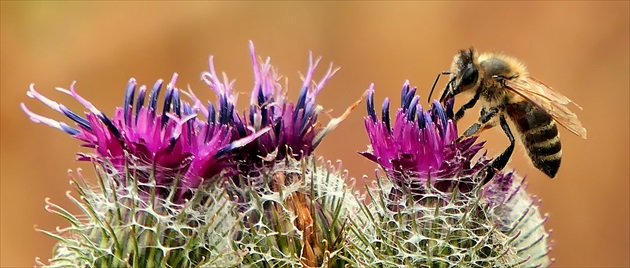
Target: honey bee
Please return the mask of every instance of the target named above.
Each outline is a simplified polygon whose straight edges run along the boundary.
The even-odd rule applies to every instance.
[[[440,76],[446,74],[450,75],[450,79],[440,98],[441,103],[461,93],[469,92],[475,95],[457,111],[454,116],[455,122],[463,117],[466,110],[472,108],[480,100],[482,104],[479,120],[464,132],[463,136],[472,136],[492,127],[499,123],[511,143],[502,153],[491,162],[484,183],[494,176],[496,170],[504,169],[514,150],[515,140],[507,120],[508,118],[515,127],[528,154],[534,166],[551,178],[555,177],[560,166],[562,155],[560,137],[556,123],[560,124],[573,133],[585,139],[587,132],[580,122],[575,114],[566,107],[572,101],[549,86],[531,76],[522,62],[513,57],[498,53],[486,53],[478,54],[473,48],[461,50],[454,58],[450,71],[439,73],[433,85],[432,92]]]

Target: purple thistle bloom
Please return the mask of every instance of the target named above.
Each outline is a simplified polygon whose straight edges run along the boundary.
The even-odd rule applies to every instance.
[[[460,137],[453,119],[453,99],[447,101],[444,106],[435,100],[429,109],[423,110],[416,95],[416,88],[410,88],[408,80],[403,86],[401,108],[397,109],[393,126],[390,121],[389,99],[385,99],[380,119],[374,109],[374,89],[372,84],[367,92],[367,113],[365,124],[371,145],[369,151],[360,154],[382,166],[388,180],[378,177],[378,183],[370,195],[373,201],[365,210],[369,215],[367,221],[381,231],[371,232],[358,231],[361,241],[379,240],[379,247],[375,247],[376,264],[383,259],[414,266],[441,267],[461,266],[496,267],[504,265],[511,267],[537,267],[549,264],[548,233],[543,229],[546,218],[541,216],[534,201],[525,193],[524,180],[512,172],[497,171],[491,179],[485,181],[491,161],[482,150],[484,142],[476,143],[477,137]],[[395,245],[411,245],[409,252]],[[391,226],[397,226],[405,231],[392,232]],[[409,255],[417,254],[415,260],[410,260]],[[379,217],[374,217],[375,210]]]
[[[299,96],[296,103],[288,100],[286,94],[287,88],[282,86],[277,72],[270,63],[270,57],[260,63],[253,45],[250,41],[250,51],[253,64],[254,84],[250,97],[249,112],[241,115],[234,111],[235,96],[232,89],[234,83],[226,79],[220,80],[215,70],[212,58],[210,60],[209,72],[202,73],[202,80],[220,97],[219,106],[221,110],[231,115],[230,121],[232,137],[243,138],[265,129],[270,129],[254,141],[245,145],[236,152],[234,159],[240,163],[238,169],[241,175],[255,175],[259,173],[260,168],[271,165],[275,162],[290,157],[298,160],[311,155],[324,136],[331,131],[348,116],[350,112],[358,103],[352,106],[339,118],[332,119],[326,127],[322,127],[317,119],[323,108],[315,103],[316,97],[326,83],[338,70],[331,65],[324,76],[318,83],[312,81],[315,69],[322,58],[313,59],[312,53],[309,54],[309,66],[303,79]],[[202,113],[209,117],[213,116],[213,110],[202,109]],[[192,95],[194,102],[200,102],[196,97]]]
[[[410,176],[416,178],[413,184],[424,184],[431,178],[433,186],[442,191],[447,191],[456,182],[448,179],[472,177],[481,170],[490,161],[483,155],[477,161],[473,161],[473,157],[483,148],[483,143],[475,143],[477,137],[466,138],[459,140],[456,125],[451,119],[453,115],[452,100],[446,103],[446,107],[435,101],[429,109],[424,111],[419,103],[419,96],[415,95],[417,88],[410,88],[408,80],[402,88],[401,107],[396,112],[395,123],[392,128],[390,121],[389,109],[390,103],[388,98],[384,100],[381,119],[377,118],[374,106],[374,93],[373,84],[367,91],[367,103],[368,115],[365,119],[365,125],[371,144],[371,151],[360,153],[365,157],[377,163],[384,169],[396,185],[402,185]],[[474,187],[473,180],[458,181],[460,190],[469,191]]]
[[[175,198],[178,203],[191,196],[191,191],[222,173],[229,177],[236,178],[240,175],[259,175],[260,168],[284,159],[289,156],[298,159],[311,155],[324,136],[338,125],[359,102],[350,107],[341,117],[331,120],[326,127],[321,127],[316,119],[323,109],[315,103],[316,96],[337,70],[330,67],[319,83],[312,82],[314,71],[320,60],[309,56],[309,67],[303,80],[300,95],[296,103],[286,100],[286,89],[280,86],[276,72],[267,60],[259,64],[252,41],[250,47],[254,70],[255,82],[251,97],[249,113],[242,116],[235,110],[237,98],[233,91],[233,81],[229,81],[225,75],[220,81],[211,56],[208,72],[202,73],[202,79],[219,96],[216,107],[208,102],[206,106],[191,92],[181,92],[175,85],[177,73],[167,85],[162,110],[158,112],[158,99],[163,87],[163,80],[157,80],[147,98],[147,86],[138,86],[135,79],[130,79],[126,89],[123,106],[116,109],[111,119],[89,102],[76,93],[73,82],[69,90],[57,88],[61,92],[71,95],[87,108],[84,118],[35,91],[32,83],[27,95],[35,98],[74,121],[76,127],[33,113],[22,103],[22,108],[34,122],[46,124],[64,131],[83,142],[83,147],[95,148],[95,156],[80,154],[78,160],[98,162],[109,165],[120,175],[120,183],[127,183],[125,171],[136,176],[140,183],[147,183],[154,179],[162,196],[169,196],[171,187],[178,189]],[[179,97],[183,93],[191,98],[190,104]],[[201,118],[198,113],[204,115],[205,119]]]
[[[138,91],[138,98],[134,98],[137,87],[136,79],[131,78],[127,86],[123,106],[116,109],[112,120],[89,102],[76,93],[73,82],[69,90],[57,88],[61,92],[71,95],[87,108],[84,119],[64,106],[45,97],[36,91],[32,83],[27,95],[31,98],[35,98],[74,121],[78,128],[33,113],[22,103],[22,108],[34,122],[48,125],[62,130],[83,142],[83,147],[94,148],[96,154],[92,156],[80,153],[78,160],[87,161],[96,161],[102,164],[111,165],[119,174],[125,174],[125,169],[136,176],[140,183],[148,183],[151,179],[155,179],[155,184],[164,188],[155,190],[163,196],[169,196],[168,189],[175,185],[178,190],[175,196],[175,202],[181,202],[190,196],[190,190],[199,187],[202,182],[210,180],[230,167],[230,152],[250,142],[269,129],[265,129],[237,140],[231,137],[229,120],[224,118],[226,113],[221,111],[218,122],[214,116],[210,116],[204,121],[197,116],[197,107],[181,100],[179,90],[175,87],[176,73],[166,87],[166,93],[164,99],[164,107],[160,113],[157,107],[159,95],[162,89],[163,81],[158,79],[148,97],[148,104],[145,106],[146,86],[141,86]],[[121,183],[127,183],[125,176],[120,176]],[[181,176],[181,183],[176,180]],[[214,110],[210,104],[210,110]]]

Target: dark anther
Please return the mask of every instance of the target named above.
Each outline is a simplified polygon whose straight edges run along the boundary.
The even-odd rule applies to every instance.
[[[179,90],[175,88],[173,90],[173,109],[177,115],[177,116],[181,118],[181,100],[179,94]]]
[[[128,83],[125,93],[123,108],[124,121],[127,126],[130,126],[131,114],[133,107],[133,103],[136,86],[135,79],[131,79]]]
[[[376,122],[377,120],[374,104],[374,91],[370,90],[367,94],[367,98],[366,102],[367,112],[368,116],[372,119],[373,122]]]
[[[193,131],[193,123],[194,123],[196,119],[192,119],[194,120],[189,120],[186,122],[186,126],[188,131],[187,136],[189,141],[193,139],[192,135]],[[192,109],[188,103],[186,102],[184,102],[184,114],[185,116],[189,115],[193,113]]]
[[[208,102],[208,118],[207,120],[208,124],[217,122],[216,121],[216,114],[214,106],[213,107],[212,103]]]
[[[115,137],[123,144],[122,138],[120,133],[118,129],[116,127],[106,115],[102,113],[98,114],[97,115],[97,116],[106,126],[114,136]]]
[[[157,101],[162,87],[163,81],[163,80],[159,79],[161,80],[157,80],[152,89],[149,95],[149,101],[148,106],[151,111],[151,114],[154,119],[157,109]]]
[[[260,107],[261,113],[261,125],[262,127],[266,127],[269,123],[269,116],[268,105],[266,104]]]
[[[417,116],[418,126],[421,130],[422,129],[426,128],[426,120],[425,115],[422,110],[423,109],[419,109],[417,112]]]
[[[166,114],[171,111],[170,110],[173,98],[173,90],[171,87],[170,90],[169,88],[165,97],[164,108],[163,106],[162,112],[161,125],[162,129],[164,129],[169,119]]]
[[[404,110],[402,111],[406,111],[408,110],[413,99],[415,95],[417,88],[413,88],[407,92],[406,96],[403,97],[401,108]]]
[[[433,112],[437,118],[441,121],[441,126],[442,132],[443,134],[446,130],[447,126],[447,120],[448,122],[447,116],[445,111],[440,103],[436,101],[436,102],[433,103]]]
[[[139,114],[144,104],[145,97],[146,93],[146,88],[145,86],[141,86],[139,91],[137,100],[136,101],[136,106],[135,121],[135,125],[137,125]]]
[[[259,106],[263,106],[264,103],[265,105],[266,99],[267,98],[265,98],[262,85],[259,87],[257,99],[258,100],[258,104]]]
[[[400,92],[400,107],[404,107],[402,108],[405,109],[405,102],[407,98],[410,89],[409,84],[404,84],[402,89]]]
[[[407,120],[412,122],[415,121],[415,117],[418,104],[419,100],[419,96],[414,96],[414,97],[410,103],[409,105],[409,109],[405,112],[407,112]]]
[[[233,125],[236,129],[238,133],[241,137],[244,137],[248,135],[245,125],[240,118],[239,116],[238,118],[238,114],[234,114],[233,123],[230,125]],[[234,108],[235,107],[231,106],[231,113],[233,113]]]
[[[221,95],[220,97],[219,95],[219,123],[223,125],[227,125],[230,123],[231,119],[231,114],[232,108],[231,110],[232,105],[230,105],[225,95]]]
[[[84,129],[91,131],[92,129],[87,120],[79,116],[75,113],[71,111],[61,104],[60,103],[59,107],[63,114],[78,124]]]
[[[387,129],[390,134],[392,133],[390,118],[390,103],[389,98],[385,98],[385,99],[382,106],[382,121],[384,122]]]
[[[305,108],[306,101],[308,90],[307,86],[306,88],[305,86],[301,91],[296,104],[294,112],[294,121],[297,121],[297,117],[299,114],[299,110]]]
[[[68,125],[61,123],[63,124],[60,124],[61,129],[65,132],[73,136],[80,133],[80,130],[70,127]]]

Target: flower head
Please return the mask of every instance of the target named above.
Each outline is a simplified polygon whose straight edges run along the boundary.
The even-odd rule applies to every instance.
[[[301,85],[299,96],[296,102],[289,101],[286,95],[287,85],[282,85],[276,69],[270,64],[270,57],[263,61],[257,57],[253,44],[250,41],[250,51],[253,64],[254,84],[250,98],[249,111],[240,115],[232,110],[236,97],[232,91],[233,83],[226,79],[220,80],[216,72],[211,57],[209,71],[202,74],[202,79],[220,98],[219,104],[223,110],[231,115],[232,136],[239,138],[247,137],[258,131],[269,129],[254,141],[245,145],[239,149],[235,159],[240,162],[239,169],[243,175],[259,172],[261,167],[289,157],[299,160],[312,154],[314,150],[320,143],[323,137],[349,115],[349,110],[341,116],[330,121],[326,127],[321,126],[317,119],[323,108],[316,104],[316,98],[326,83],[338,70],[331,65],[324,76],[317,83],[313,81],[314,71],[322,58],[313,59],[312,52],[309,56],[309,65]],[[210,116],[214,111],[201,109],[203,113]],[[192,95],[195,102],[200,101]],[[356,104],[349,109],[355,108]]]
[[[22,108],[34,122],[43,123],[62,130],[83,142],[84,147],[94,148],[96,155],[79,154],[79,160],[94,160],[102,164],[111,165],[114,171],[121,173],[128,172],[135,173],[135,177],[141,183],[146,183],[152,179],[165,188],[156,190],[167,196],[171,194],[166,190],[177,184],[176,202],[181,202],[183,197],[190,197],[190,190],[198,187],[202,181],[211,179],[230,166],[229,157],[232,150],[250,142],[265,132],[267,128],[237,140],[231,137],[230,119],[222,109],[218,121],[213,114],[209,114],[205,120],[199,118],[197,112],[198,106],[189,104],[181,99],[179,89],[175,87],[176,73],[166,87],[162,111],[158,111],[159,95],[163,87],[163,80],[158,80],[150,91],[147,104],[145,104],[147,86],[138,86],[135,79],[130,79],[126,89],[123,106],[116,108],[112,120],[74,90],[75,83],[71,84],[70,89],[57,88],[57,90],[72,96],[87,108],[84,118],[71,111],[64,106],[45,97],[36,91],[32,83],[27,96],[40,100],[53,109],[62,113],[76,123],[76,128],[33,113],[22,103]],[[126,183],[126,176],[119,176],[122,184]],[[214,110],[211,104],[208,110]],[[135,99],[136,90],[139,95]]]
[[[367,93],[368,115],[365,119],[365,125],[371,144],[370,150],[361,154],[382,166],[387,178],[379,176],[377,180],[378,184],[368,189],[373,202],[363,208],[364,216],[356,226],[366,226],[355,232],[357,243],[369,249],[357,256],[360,261],[373,266],[395,263],[423,267],[509,267],[520,266],[529,267],[549,264],[547,234],[543,226],[545,218],[541,216],[534,202],[525,192],[522,179],[512,172],[496,172],[490,180],[485,180],[490,161],[482,152],[483,143],[476,143],[477,137],[459,137],[453,118],[453,100],[443,105],[435,101],[429,109],[423,110],[413,88],[407,82],[403,85],[401,107],[397,110],[393,126],[389,117],[389,98],[384,101],[381,118],[377,117],[374,106],[374,89],[371,85]],[[360,241],[379,241],[371,247]]]
[[[430,108],[425,111],[419,103],[419,96],[415,95],[417,88],[410,88],[408,80],[403,86],[401,96],[401,108],[397,109],[393,127],[390,118],[390,100],[386,98],[382,106],[382,117],[378,119],[374,106],[374,93],[373,84],[367,91],[367,104],[368,116],[364,118],[367,133],[371,143],[371,150],[360,154],[377,163],[384,169],[395,184],[400,185],[406,182],[407,178],[414,177],[415,181],[409,183],[420,185],[425,184],[431,179],[434,187],[446,191],[455,184],[447,178],[467,178],[456,183],[461,190],[470,191],[476,182],[471,179],[478,172],[490,161],[483,156],[475,160],[474,158],[483,147],[483,143],[475,143],[477,137],[459,139],[456,126],[452,120],[453,112],[451,99],[444,108],[439,102],[434,102]]]

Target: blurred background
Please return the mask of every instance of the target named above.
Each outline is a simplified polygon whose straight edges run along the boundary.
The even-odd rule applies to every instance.
[[[3,2],[1,8],[1,267],[33,266],[35,257],[49,259],[55,240],[34,231],[34,227],[50,230],[67,223],[44,210],[44,198],[76,211],[64,194],[70,189],[66,169],[81,167],[88,178],[94,178],[90,164],[74,162],[74,153],[81,149],[78,142],[62,132],[29,121],[18,106],[23,101],[35,112],[59,119],[64,118],[25,94],[30,83],[34,82],[39,92],[79,112],[84,109],[72,98],[54,90],[55,86],[67,87],[76,79],[79,93],[111,116],[114,107],[121,105],[125,86],[130,76],[150,86],[159,78],[170,79],[174,71],[179,73],[178,87],[185,88],[188,84],[202,99],[212,97],[211,91],[200,81],[200,73],[207,69],[208,55],[214,55],[217,68],[237,80],[236,90],[249,92],[253,81],[247,41],[252,39],[260,56],[270,56],[273,63],[292,85],[289,95],[296,98],[299,73],[306,70],[308,52],[323,56],[323,68],[332,61],[343,69],[329,82],[317,101],[338,116],[367,89],[370,83],[375,83],[377,103],[387,95],[398,101],[401,86],[406,79],[416,86],[424,99],[437,73],[448,69],[456,50],[475,45],[480,51],[495,50],[516,56],[525,62],[533,75],[569,97],[585,109],[580,111],[572,107],[588,130],[588,141],[561,130],[564,156],[559,176],[552,181],[530,165],[522,147],[518,147],[510,166],[529,179],[529,191],[543,200],[542,211],[551,214],[546,227],[553,230],[555,267],[618,267],[630,265],[629,249],[629,2],[443,2],[347,2],[343,3],[289,2],[262,3],[246,2],[135,2]],[[319,146],[318,153],[330,160],[342,159],[350,174],[359,179],[366,173],[371,180],[376,166],[356,153],[365,149],[368,140],[363,131],[363,105]],[[498,127],[483,134],[491,155],[499,153],[509,143]],[[476,120],[476,112],[470,112],[460,129]],[[242,96],[240,106],[245,107],[247,98]]]

